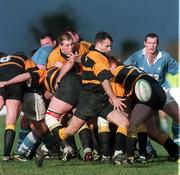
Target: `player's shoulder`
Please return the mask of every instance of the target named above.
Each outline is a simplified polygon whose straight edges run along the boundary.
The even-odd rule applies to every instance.
[[[172,57],[170,53],[168,51],[159,49],[159,51],[162,55],[162,57],[168,57],[166,58],[171,57]]]

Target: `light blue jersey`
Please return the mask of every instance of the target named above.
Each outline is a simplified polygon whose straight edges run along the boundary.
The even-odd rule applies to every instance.
[[[124,63],[126,65],[134,65],[139,68],[143,70],[151,76],[155,78],[164,89],[168,89],[169,88],[168,84],[166,80],[166,74],[169,73],[174,75],[178,73],[178,62],[172,57],[171,57],[169,53],[165,51],[161,51],[159,50],[157,55],[153,64],[150,64],[146,56],[145,52],[145,48],[136,52],[125,60]]]
[[[53,47],[48,45],[43,45],[45,46],[40,47],[35,53],[32,57],[32,60],[38,65],[42,65],[46,66],[46,65],[48,58],[49,55],[53,49]]]

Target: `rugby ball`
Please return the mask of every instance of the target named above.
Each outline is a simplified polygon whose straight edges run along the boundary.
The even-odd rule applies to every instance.
[[[139,101],[144,102],[148,102],[150,99],[152,94],[152,90],[150,85],[147,81],[143,79],[140,79],[136,82],[135,87],[135,94]]]

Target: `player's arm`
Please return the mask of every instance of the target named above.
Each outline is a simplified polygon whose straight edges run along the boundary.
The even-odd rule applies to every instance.
[[[0,82],[0,87],[8,86],[14,84],[23,82],[28,81],[32,80],[31,79],[31,74],[28,72],[18,75],[11,79],[7,81],[4,81]]]
[[[109,97],[110,102],[111,102],[114,107],[114,109],[120,110],[123,111],[125,110],[122,108],[127,106],[122,102],[125,100],[117,97],[116,96],[113,91],[109,81],[113,78],[113,76],[109,69],[109,65],[106,60],[107,59],[99,59],[94,65],[94,67],[93,67],[95,75],[97,76],[101,83],[103,87],[103,88]]]
[[[126,99],[119,98],[117,97],[116,96],[113,91],[109,82],[106,78],[102,83],[102,85],[104,89],[108,96],[109,96],[110,100],[114,107],[114,109],[119,109],[117,110],[121,109],[119,110],[123,111],[125,110],[123,108],[127,106],[122,102]]]
[[[71,68],[72,68],[74,64],[74,60],[76,56],[77,55],[72,53],[72,56],[71,54],[66,64],[62,66],[61,70],[56,80],[57,83],[59,83],[64,75],[68,72],[69,72]]]

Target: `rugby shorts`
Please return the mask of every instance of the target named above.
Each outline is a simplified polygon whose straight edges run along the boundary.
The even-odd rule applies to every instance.
[[[166,95],[164,90],[163,89],[155,79],[149,76],[144,76],[140,78],[143,79],[147,81],[150,85],[152,90],[152,94],[150,100],[147,102],[142,102],[137,99],[136,98],[136,103],[141,103],[146,105],[154,109],[159,110],[163,108],[165,104],[166,100]]]
[[[45,99],[44,101],[43,95],[42,95],[38,93],[28,92],[24,94],[22,109],[22,111],[26,116],[27,118],[32,120],[39,121],[45,118],[46,110],[45,103]]]
[[[106,119],[109,113],[113,111],[114,107],[113,106],[109,101],[109,97],[104,93],[103,92],[99,93],[95,93],[84,90],[82,90],[80,95],[78,103],[76,107],[75,116],[82,119],[83,120],[87,121],[92,117],[98,117],[98,116],[103,118]]]
[[[14,85],[5,86],[7,87],[0,88],[0,96],[2,96],[5,100],[9,99],[13,99],[22,101],[23,99],[23,95],[24,91],[23,86],[22,84],[12,84]]]
[[[60,82],[55,94],[55,97],[62,101],[63,101],[75,107],[77,103],[81,90],[82,86],[81,82],[82,82],[81,76],[73,72],[70,72],[64,76]]]
[[[174,101],[175,101],[173,97],[171,95],[169,90],[164,92],[166,93],[166,103],[164,104],[168,104]]]

